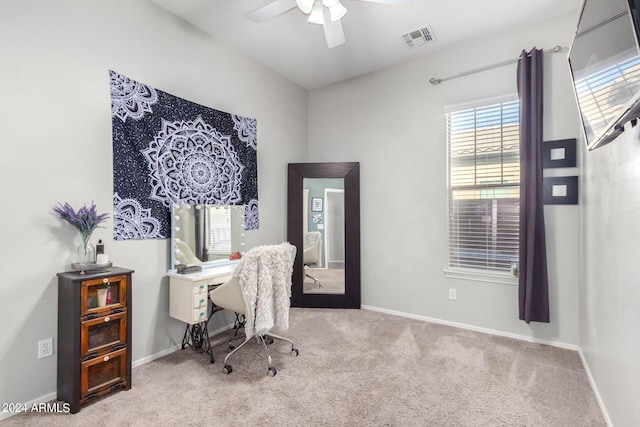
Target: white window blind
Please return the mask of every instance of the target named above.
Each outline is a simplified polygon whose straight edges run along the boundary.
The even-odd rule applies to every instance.
[[[208,210],[207,218],[208,222],[207,250],[208,254],[213,256],[221,254],[227,256],[231,251],[231,225],[230,210],[228,206],[221,207],[215,206],[211,206]]]
[[[515,100],[448,112],[446,116],[448,155],[448,172],[449,268],[473,269],[487,271],[509,271],[512,263],[518,261],[520,160],[519,155],[519,102]]]

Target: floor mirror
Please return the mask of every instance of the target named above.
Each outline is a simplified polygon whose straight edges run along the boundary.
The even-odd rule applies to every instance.
[[[293,163],[288,165],[288,241],[297,248],[292,281],[292,306],[301,307],[360,308],[360,217],[359,162],[330,162],[328,163]]]

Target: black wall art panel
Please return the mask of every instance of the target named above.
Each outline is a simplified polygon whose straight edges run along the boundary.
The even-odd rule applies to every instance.
[[[170,236],[170,208],[173,203],[218,204],[245,205],[245,229],[257,229],[259,225],[257,175],[257,121],[253,119],[220,111],[191,102],[145,85],[113,71],[110,72],[113,155],[114,213],[114,240],[165,238]]]

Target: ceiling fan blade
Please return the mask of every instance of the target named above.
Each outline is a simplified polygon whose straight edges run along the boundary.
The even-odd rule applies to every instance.
[[[328,48],[333,48],[341,45],[345,43],[345,38],[342,25],[340,20],[335,21],[331,21],[327,8],[325,8],[325,17],[323,27],[324,33]]]
[[[360,0],[363,1],[375,3],[391,5],[405,5],[409,4],[413,1],[411,0]]]
[[[298,6],[297,5],[295,0],[275,0],[270,3],[253,11],[246,14],[248,18],[256,22],[261,22],[273,18],[282,14]]]

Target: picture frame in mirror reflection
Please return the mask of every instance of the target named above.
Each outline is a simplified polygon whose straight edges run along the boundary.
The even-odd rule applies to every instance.
[[[244,252],[245,240],[245,205],[228,205],[186,204],[172,204],[171,223],[171,245],[170,262],[171,270],[176,270],[180,266],[188,266],[197,265],[203,268],[232,262],[233,254]]]
[[[311,210],[314,212],[322,212],[323,208],[323,200],[322,198],[314,197],[312,199],[312,203]]]

